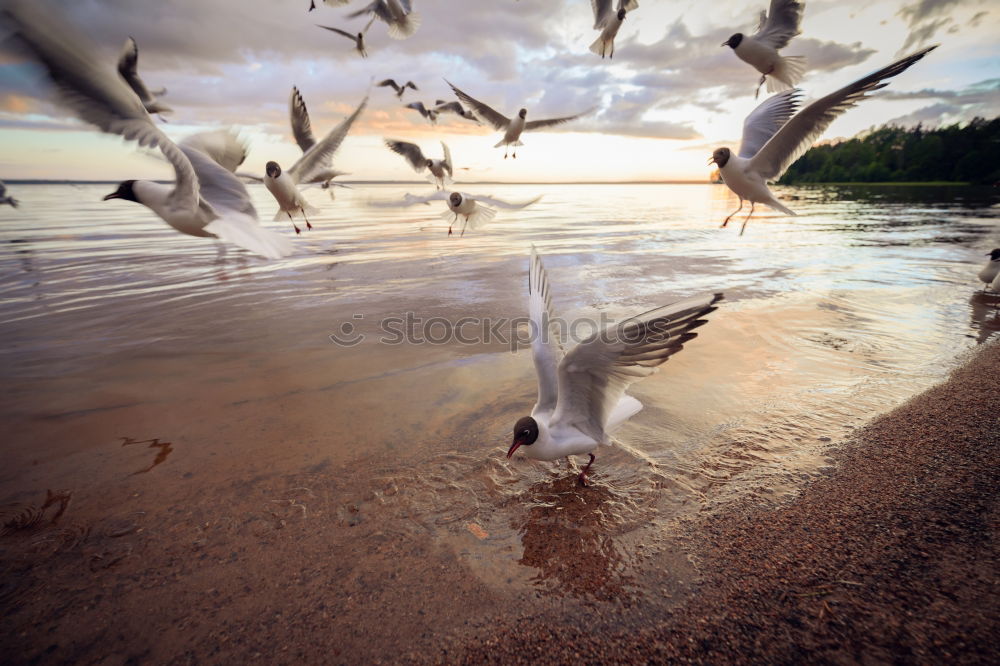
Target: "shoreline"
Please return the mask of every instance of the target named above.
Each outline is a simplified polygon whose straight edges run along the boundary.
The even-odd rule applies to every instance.
[[[691,550],[702,580],[685,603],[640,631],[599,634],[508,618],[462,643],[449,645],[437,660],[468,663],[669,662],[716,663],[995,663],[1000,661],[1000,595],[997,588],[1000,511],[996,490],[1000,477],[1000,396],[995,379],[1000,365],[1000,343],[986,345],[941,383],[876,419],[830,453],[837,463],[830,475],[814,481],[789,503],[769,507],[744,500],[711,517],[691,520]]]

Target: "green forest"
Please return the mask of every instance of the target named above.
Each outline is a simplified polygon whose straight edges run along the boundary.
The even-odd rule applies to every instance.
[[[1000,117],[990,120],[976,118],[964,126],[954,125],[937,128],[884,126],[839,143],[816,146],[808,151],[788,169],[779,182],[783,184],[867,182],[959,182],[981,184],[992,184],[1000,181]]]

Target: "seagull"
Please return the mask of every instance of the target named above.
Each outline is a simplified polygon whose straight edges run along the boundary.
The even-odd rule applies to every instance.
[[[10,0],[0,12],[13,33],[36,60],[46,68],[60,95],[62,103],[84,121],[96,126],[103,132],[117,134],[142,146],[158,148],[175,171],[175,184],[168,185],[142,180],[125,180],[104,200],[123,199],[140,203],[148,207],[177,231],[194,236],[219,238],[269,258],[279,258],[292,253],[292,245],[288,238],[261,227],[247,191],[236,177],[197,147],[199,141],[193,138],[176,144],[158,129],[139,98],[110,68],[102,65],[97,51],[77,29],[62,22],[57,12],[38,0]],[[231,136],[230,153],[240,150],[237,139]]]
[[[447,102],[443,100],[436,100],[434,109],[433,110],[439,114],[444,113],[453,113],[469,120],[480,123],[479,119],[470,111],[466,110],[458,101]]]
[[[397,99],[401,99],[408,87],[415,91],[419,91],[417,87],[411,80],[402,85],[397,84],[394,79],[386,79],[377,84],[377,87],[392,87],[396,92]]]
[[[1000,291],[1000,282],[996,282],[1000,277],[1000,247],[988,253],[990,259],[978,274],[979,280],[985,284],[984,290]],[[0,191],[0,198],[3,194],[2,189]],[[1,204],[3,199],[0,199]]]
[[[313,228],[307,217],[320,211],[309,204],[297,188],[302,184],[328,181],[338,174],[329,167],[331,159],[364,109],[368,100],[367,95],[354,112],[335,127],[319,142],[312,141],[308,148],[304,148],[304,154],[286,172],[276,161],[268,161],[265,166],[264,184],[280,205],[274,219],[278,220],[285,214],[292,223],[297,235],[301,232],[294,220],[296,215],[301,214],[309,230]],[[293,132],[301,148],[308,143],[312,136],[307,113],[297,115],[296,106],[300,104],[304,113],[305,109],[297,90],[293,88],[291,103]]]
[[[14,208],[18,208],[18,201],[14,198],[6,194],[6,185],[0,180],[0,205],[7,204]]]
[[[617,10],[613,10],[613,0],[591,0],[595,20],[594,29],[601,30],[600,36],[590,47],[590,51],[604,58],[607,54],[612,59],[614,52],[614,40],[625,18],[627,12],[636,9],[638,5],[638,0],[619,0]]]
[[[907,56],[812,103],[793,116],[798,105],[800,91],[793,89],[779,93],[761,103],[745,120],[739,155],[734,155],[729,148],[717,148],[708,162],[716,164],[726,185],[740,198],[740,207],[725,219],[722,228],[741,210],[745,199],[751,201],[751,210],[741,228],[741,235],[754,211],[755,203],[761,203],[789,215],[796,214],[776,200],[767,186],[767,182],[777,180],[800,157],[837,117],[867,97],[868,93],[889,85],[884,80],[900,74],[936,47],[934,45]]]
[[[426,196],[418,196],[407,193],[401,202],[373,202],[369,205],[380,207],[403,207],[419,204],[429,205],[431,201],[440,200],[445,200],[449,209],[442,213],[441,217],[446,220],[452,218],[449,225],[448,236],[453,235],[452,227],[461,214],[465,219],[460,236],[464,236],[467,227],[476,230],[481,228],[495,217],[496,210],[486,205],[512,210],[522,209],[540,200],[541,195],[523,203],[513,203],[482,195],[473,195],[457,192],[446,192],[442,190]]]
[[[147,112],[151,114],[164,114],[173,112],[171,108],[159,102],[156,98],[166,94],[166,89],[160,89],[154,93],[149,90],[137,72],[138,54],[138,48],[135,39],[130,36],[126,41],[119,57],[118,66],[118,71],[142,102]]]
[[[422,102],[414,102],[404,106],[406,108],[416,110],[425,118],[429,120],[432,124],[436,124],[439,112],[435,110],[428,110]]]
[[[364,37],[367,32],[370,28],[376,18],[373,16],[366,26],[363,31],[359,32],[355,35],[344,30],[337,28],[328,26],[318,25],[317,26],[339,34],[351,40],[355,43],[356,49],[362,58],[367,58],[368,54],[365,46]]]
[[[778,92],[793,87],[801,78],[807,65],[803,56],[780,56],[778,50],[784,48],[792,38],[799,34],[804,4],[796,0],[771,0],[769,12],[761,11],[759,24],[756,32],[749,37],[737,32],[720,46],[730,46],[738,57],[752,66],[762,74],[755,93],[755,99],[766,79],[768,92]]]
[[[613,431],[644,407],[637,399],[624,393],[630,384],[651,374],[698,334],[693,330],[708,322],[704,317],[717,309],[714,305],[724,298],[721,293],[692,297],[645,312],[595,333],[565,353],[553,325],[555,321],[546,273],[540,257],[532,247],[528,278],[528,303],[532,334],[532,354],[538,381],[538,398],[530,415],[518,419],[513,430],[513,441],[507,452],[508,460],[519,448],[530,458],[547,461],[575,455],[589,455],[589,460],[579,476],[581,485],[589,485],[588,472],[596,457],[593,452],[602,444],[609,445]]]
[[[355,18],[366,14],[370,14],[386,23],[389,27],[388,33],[391,38],[399,40],[405,39],[413,35],[421,25],[421,19],[418,13],[412,11],[412,0],[374,0],[371,4],[358,11],[349,14],[347,18]]]
[[[529,121],[525,120],[527,111],[523,107],[519,111],[517,117],[510,119],[483,103],[473,98],[460,90],[451,83],[446,81],[460,99],[473,108],[477,116],[486,121],[497,129],[504,132],[504,136],[494,147],[505,146],[504,158],[507,159],[507,148],[512,145],[514,146],[513,158],[516,158],[516,147],[523,145],[519,139],[522,132],[534,130],[557,125],[571,121],[585,115],[589,110],[576,115],[558,118]]]
[[[441,159],[431,159],[426,157],[417,144],[396,140],[386,139],[385,144],[390,150],[404,157],[411,166],[419,173],[428,169],[437,188],[442,189],[451,182],[453,175],[453,166],[449,148],[442,140],[441,144],[445,156]]]

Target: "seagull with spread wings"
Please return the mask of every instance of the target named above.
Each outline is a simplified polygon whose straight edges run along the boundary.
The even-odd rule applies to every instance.
[[[692,297],[651,310],[596,332],[565,353],[558,336],[546,272],[539,256],[532,248],[528,277],[528,305],[532,334],[531,348],[538,384],[538,397],[530,415],[518,419],[513,430],[513,440],[507,452],[508,460],[520,449],[528,458],[547,461],[578,455],[589,455],[589,461],[579,475],[580,484],[589,485],[588,472],[596,457],[593,452],[602,444],[610,445],[613,431],[642,409],[643,404],[625,392],[632,383],[655,372],[657,368],[698,335],[694,330],[708,322],[704,317],[716,310],[715,304],[724,298],[721,293]]]
[[[618,0],[617,9],[615,9],[613,0],[591,0],[592,9],[594,14],[594,29],[602,31],[600,35],[590,46],[590,51],[601,56],[602,60],[606,56],[613,59],[614,53],[614,41],[625,19],[627,12],[632,11],[638,7],[638,0]]]
[[[549,119],[526,121],[527,112],[526,108],[521,108],[515,118],[508,118],[487,105],[468,95],[450,83],[446,81],[459,98],[473,109],[475,114],[498,130],[504,132],[504,136],[494,147],[505,146],[505,152],[504,159],[508,155],[507,150],[509,146],[514,146],[513,156],[516,160],[516,147],[523,145],[520,139],[522,132],[535,130],[558,125],[569,122],[589,113],[589,110],[575,115]]]
[[[425,156],[417,144],[398,140],[386,139],[385,144],[392,151],[404,157],[414,170],[418,173],[429,170],[431,178],[438,190],[450,184],[453,176],[453,166],[449,147],[442,141],[441,143],[444,155],[442,159],[432,159]]]
[[[791,39],[800,33],[800,27],[804,5],[797,0],[771,0],[769,11],[761,11],[759,24],[757,30],[753,35],[734,34],[720,46],[730,46],[738,57],[754,67],[762,75],[755,93],[755,99],[761,87],[767,80],[767,92],[778,92],[793,87],[801,78],[806,68],[806,59],[801,56],[782,56],[777,52],[786,46]]]
[[[418,196],[407,193],[401,201],[371,202],[370,206],[381,207],[404,207],[420,204],[430,205],[431,201],[442,200],[446,202],[448,209],[441,214],[442,219],[450,220],[448,236],[452,236],[454,223],[462,216],[464,221],[460,236],[464,236],[466,228],[476,230],[482,228],[495,217],[496,211],[492,206],[512,210],[520,210],[540,200],[540,196],[525,202],[514,203],[483,195],[441,191],[425,196]]]
[[[481,124],[478,118],[470,111],[464,108],[459,102],[455,101],[448,102],[439,99],[435,101],[435,106],[433,110],[439,114],[444,113],[453,113],[468,120]]]
[[[157,98],[166,94],[166,89],[161,89],[155,92],[149,90],[137,72],[138,58],[138,47],[134,38],[129,37],[126,41],[120,54],[118,64],[118,72],[142,102],[148,113],[153,114],[165,114],[173,112],[171,108],[159,102]]]
[[[355,43],[355,48],[362,58],[368,58],[365,42],[365,36],[373,23],[375,19],[374,15],[363,30],[355,35],[339,28],[317,24],[317,26],[345,37]]]
[[[275,161],[268,161],[265,166],[265,175],[262,180],[280,206],[274,219],[278,220],[284,215],[291,221],[297,235],[301,231],[293,219],[301,213],[308,229],[313,229],[307,215],[316,214],[320,211],[309,204],[298,189],[298,185],[321,182],[328,182],[339,174],[330,167],[332,158],[346,137],[352,126],[364,110],[368,100],[367,95],[353,113],[332,129],[323,139],[318,142],[313,138],[307,112],[297,89],[293,88],[291,103],[291,116],[293,133],[304,154],[286,171]]]
[[[415,110],[432,124],[436,124],[439,111],[432,109],[427,109],[422,102],[418,101],[405,105],[405,108]]]
[[[761,203],[789,215],[796,214],[776,200],[766,183],[779,179],[796,160],[802,156],[835,119],[867,97],[869,93],[889,85],[883,80],[899,75],[934,49],[936,44],[905,57],[822,98],[813,102],[797,113],[799,91],[795,89],[783,92],[771,97],[757,107],[745,120],[741,145],[738,156],[726,147],[715,150],[709,162],[717,165],[725,183],[740,199],[740,207],[724,220],[723,227],[742,209],[745,200],[751,201],[751,210],[741,228],[741,235],[754,211],[755,203]]]
[[[388,25],[388,33],[391,38],[399,40],[405,39],[413,35],[421,25],[421,16],[412,9],[412,0],[375,0],[361,10],[352,13],[347,17],[354,18],[367,14],[371,14]]]
[[[418,87],[410,80],[400,86],[395,80],[390,78],[391,79],[386,79],[377,84],[376,87],[391,87],[396,93],[397,98],[401,99],[407,88],[418,91]]]
[[[192,236],[218,238],[269,258],[278,258],[292,254],[292,243],[288,238],[261,227],[248,193],[243,185],[229,170],[203,151],[202,140],[196,135],[176,145],[156,126],[140,99],[111,68],[102,63],[97,50],[78,29],[63,22],[54,8],[39,0],[10,0],[0,6],[0,22],[29,56],[41,64],[56,87],[61,102],[81,119],[106,133],[116,134],[141,146],[158,148],[173,168],[176,181],[171,185],[143,180],[125,180],[104,200],[122,199],[144,204],[177,231]],[[245,148],[230,134],[225,154],[245,154]]]

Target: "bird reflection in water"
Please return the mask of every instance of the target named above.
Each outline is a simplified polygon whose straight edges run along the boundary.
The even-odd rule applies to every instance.
[[[1000,331],[1000,294],[989,292],[976,292],[969,298],[971,322],[971,328],[975,329],[977,344],[983,344],[994,334]]]
[[[636,582],[628,573],[627,557],[615,539],[623,533],[621,515],[628,502],[617,496],[611,488],[599,483],[583,489],[578,486],[575,476],[564,477],[535,484],[525,493],[532,501],[527,513],[516,516],[511,526],[521,534],[523,554],[518,563],[538,570],[532,581],[552,593],[609,600],[620,599]]]

